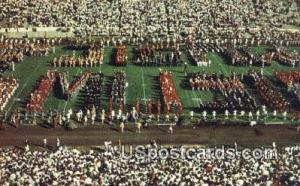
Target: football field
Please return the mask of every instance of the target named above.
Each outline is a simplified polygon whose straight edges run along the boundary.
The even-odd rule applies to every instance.
[[[126,72],[129,85],[126,91],[126,96],[125,101],[128,112],[135,103],[136,98],[140,98],[142,105],[142,111],[145,111],[145,105],[150,98],[155,100],[161,96],[160,86],[158,78],[160,69],[172,71],[176,90],[183,104],[185,114],[197,107],[202,103],[213,101],[215,94],[211,91],[193,91],[185,86],[186,81],[186,77],[183,71],[184,66],[172,67],[143,67],[134,64],[135,54],[134,46],[129,46],[128,51],[128,62],[126,66],[122,67],[117,67],[111,64],[113,57],[113,46],[105,47],[104,59],[104,63],[102,71],[104,74],[104,89],[102,93],[102,104],[103,108],[107,109],[111,77],[114,71],[121,70]],[[15,72],[7,71],[3,76],[15,76],[20,81],[20,85],[6,107],[6,110],[9,114],[17,109],[25,110],[26,104],[30,98],[30,93],[35,90],[41,77],[46,74],[47,70],[53,69],[52,62],[53,58],[65,55],[73,55],[73,51],[65,49],[63,46],[56,46],[56,50],[55,54],[51,53],[45,57],[26,57],[22,63],[16,65]],[[228,65],[223,57],[216,53],[208,53],[208,57],[212,62],[211,67],[197,67],[187,58],[187,53],[183,51],[181,60],[188,63],[188,72],[198,72],[215,73],[229,75],[233,72],[237,74],[246,74],[251,69],[261,70],[259,67],[239,67]],[[65,111],[70,108],[77,111],[83,103],[83,94],[80,92],[69,101],[57,98],[51,92],[44,106],[44,111],[54,110]],[[291,67],[284,66],[275,61],[271,64],[273,65],[264,68],[264,73],[272,82],[280,92],[282,88],[277,85],[273,75],[274,71],[288,71],[294,69]],[[68,73],[67,77],[70,83],[77,75],[86,70],[94,72],[99,72],[99,67],[88,68],[70,67],[60,67],[55,69],[60,72],[64,71]],[[253,47],[251,50],[255,53],[260,54],[264,53],[267,47]],[[76,49],[76,56],[82,55],[82,51]],[[300,48],[289,48],[289,51],[296,50],[300,53]],[[260,95],[252,95],[256,97]]]

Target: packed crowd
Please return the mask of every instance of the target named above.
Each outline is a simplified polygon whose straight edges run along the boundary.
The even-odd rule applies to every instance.
[[[0,110],[3,111],[11,97],[12,97],[17,88],[18,88],[19,84],[18,80],[15,78],[2,78],[1,76],[0,81]]]
[[[37,89],[30,95],[30,100],[27,104],[27,110],[31,111],[32,112],[39,112],[43,110],[43,105],[51,91],[52,91],[53,86],[56,79],[56,71],[48,71],[46,75],[42,78],[39,84]]]
[[[176,115],[180,115],[182,113],[183,109],[183,107],[179,97],[176,91],[175,86],[173,80],[172,73],[167,71],[161,71],[159,77],[162,94],[163,99],[163,103],[165,107],[164,112],[168,113],[173,112],[177,113],[176,114]]]
[[[154,44],[151,46],[145,45],[147,46],[139,46],[138,51],[138,56],[136,60],[136,64],[138,65],[147,66],[178,66],[182,64],[182,62],[180,58],[181,56],[181,52],[179,51],[179,47],[178,45],[174,51],[172,46],[170,49],[169,47],[162,44],[157,43],[156,45]]]
[[[0,12],[1,17],[0,24],[4,27],[27,27],[31,26],[38,27],[64,27],[73,28],[76,33],[81,36],[96,35],[114,35],[119,34],[131,36],[157,36],[166,35],[170,33],[183,34],[196,33],[204,37],[223,34],[232,34],[222,28],[230,29],[230,32],[235,32],[236,28],[269,27],[280,28],[285,25],[299,26],[300,22],[297,18],[298,15],[296,2],[292,0],[256,1],[213,0],[209,1],[205,0],[198,1],[190,0],[185,1],[179,0],[174,0],[166,2],[159,0],[154,1],[142,0],[102,1],[95,1],[89,0],[83,2],[79,0],[66,1],[68,0],[50,2],[41,0],[29,1],[14,0],[10,1],[6,0],[1,2],[0,6],[3,7]]]
[[[61,147],[59,142],[54,146],[58,146],[57,150],[51,151],[35,151],[30,149],[30,146],[26,146],[24,150],[13,148],[4,148],[0,149],[0,185],[139,185],[143,186],[150,185],[263,185],[300,185],[299,169],[300,160],[299,157],[300,150],[299,146],[287,146],[277,150],[277,154],[270,158],[257,159],[253,157],[246,159],[241,158],[227,159],[213,159],[196,158],[192,159],[172,158],[161,158],[151,159],[132,156],[127,152],[123,155],[129,158],[121,158],[123,152],[118,148],[107,143],[104,152],[100,152],[96,150],[82,151],[73,148]],[[155,143],[148,146],[159,151],[160,146]]]

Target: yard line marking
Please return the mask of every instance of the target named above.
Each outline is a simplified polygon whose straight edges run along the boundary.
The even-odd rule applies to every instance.
[[[185,100],[188,100],[189,105],[187,106],[193,105],[193,101],[192,104],[189,103],[191,103],[190,99],[191,100],[189,95],[186,90],[183,90],[185,95]]]
[[[202,103],[202,99],[198,97],[195,93],[196,92],[192,90],[194,98],[191,100],[196,100],[199,107],[200,107]],[[199,100],[200,100],[200,101],[199,102]]]
[[[265,69],[264,69],[263,72],[269,75],[272,75],[271,71],[270,73],[269,70]]]
[[[23,92],[29,81],[35,73],[37,69],[41,66],[42,63],[40,61],[39,65],[37,65],[33,72],[32,74],[31,72],[31,74],[26,80],[22,88],[19,93],[15,96],[16,98],[19,97],[22,92]],[[8,110],[8,114],[11,110],[11,109],[15,102],[15,99],[13,99],[13,101]]]
[[[65,101],[65,104],[63,113],[65,113],[66,108],[68,103],[68,101]]]
[[[125,82],[127,82],[128,83],[128,87],[126,88],[125,87],[124,94],[124,99],[123,97],[124,101],[123,99],[124,105],[125,107],[126,105],[127,100],[126,97],[127,99],[128,89],[130,88],[127,88],[130,86],[129,83],[125,78]],[[127,72],[126,71],[126,73],[127,73]]]
[[[223,65],[223,63],[222,65],[219,61],[218,64],[220,66],[221,66],[222,71],[226,73],[226,75],[228,75],[228,71],[226,69]]]
[[[142,100],[144,101],[145,104],[146,102],[147,98],[146,100],[145,87],[144,78],[144,74],[143,67],[141,68],[142,76],[142,82],[143,92],[143,96],[144,96]]]

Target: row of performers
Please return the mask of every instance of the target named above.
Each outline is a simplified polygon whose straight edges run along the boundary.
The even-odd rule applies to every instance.
[[[4,40],[4,41],[0,43],[0,72],[4,72],[10,68],[11,66],[14,71],[14,67],[15,63],[19,63],[23,61],[24,57],[24,55],[33,56],[44,56],[48,54],[49,46],[49,45],[42,43],[32,43],[28,42],[26,44],[24,40],[15,40],[17,41],[11,40]]]
[[[89,49],[85,55],[84,56],[76,57],[75,55],[71,56],[62,56],[58,58],[55,57],[53,60],[53,66],[55,67],[59,66],[57,67],[88,67],[99,66],[103,64],[104,54],[104,50],[102,49]]]
[[[66,46],[65,48],[69,50],[86,50],[98,48],[104,48],[104,44],[106,44],[102,41],[93,41],[85,40],[81,40],[77,38],[75,39],[77,40],[72,40],[67,43],[66,42]]]
[[[179,115],[182,113],[183,109],[183,107],[179,97],[177,94],[173,80],[172,75],[172,73],[167,71],[161,71],[159,77],[161,89],[162,92],[163,102],[166,107],[166,111],[167,113],[171,112],[173,106],[176,110],[176,114]]]
[[[177,115],[179,115],[181,112],[178,111],[176,107],[175,106],[173,110],[169,109],[168,111],[168,107],[167,105],[163,105],[165,106],[163,109],[162,105],[163,106],[160,99],[157,99],[157,101],[152,100],[154,99],[149,99],[145,104],[145,110],[144,114],[148,114],[150,116],[155,115],[159,116],[163,111],[167,114],[173,111]],[[119,99],[119,102],[116,104],[114,103],[113,98],[110,98],[109,101],[109,117],[110,119],[114,118],[115,114],[115,109],[119,110],[118,111],[118,114],[123,114],[125,113],[124,104],[125,104],[123,99]],[[134,120],[139,119],[139,117],[141,113],[141,102],[139,98],[136,98],[136,100],[135,104],[132,108],[130,112],[130,113]],[[117,108],[115,107],[117,104]]]
[[[123,45],[118,46],[115,50],[114,63],[114,64],[118,66],[125,66],[127,64],[128,56],[127,54],[128,52],[127,46]]]
[[[101,96],[101,95],[103,92],[104,74],[102,73],[92,73],[89,77],[82,89],[82,94],[83,92],[84,98],[82,104],[82,108],[89,109],[94,108],[94,106],[97,110],[101,110],[102,103]]]
[[[67,94],[69,99],[75,95],[82,87],[84,87],[91,74],[91,72],[87,71],[85,72],[76,78],[73,83],[69,86],[67,90]]]
[[[110,93],[111,93],[110,96],[113,100],[115,103],[125,99],[126,90],[128,86],[128,83],[126,79],[126,73],[123,71],[117,71],[113,73],[112,80],[111,90]]]
[[[188,42],[187,48],[189,56],[192,62],[199,67],[206,67],[211,65],[211,61],[209,60],[208,60],[206,51],[205,51],[200,47],[204,47],[201,45],[197,44],[193,42],[189,43]]]
[[[231,77],[227,77],[223,75],[218,76],[215,74],[210,75],[205,73],[189,73],[188,76],[189,80],[189,84],[193,91],[194,90],[218,90],[227,90],[240,89],[244,91],[244,86],[239,80],[234,73]]]
[[[280,92],[273,87],[271,83],[267,79],[262,77],[261,75],[256,72],[250,72],[249,75],[250,78],[254,85],[254,86],[258,91],[262,99],[266,105],[270,108],[271,108],[275,109],[282,113],[288,111],[289,107],[289,103],[287,101]]]
[[[114,105],[118,103],[118,107],[119,111],[123,112],[124,109],[125,99],[126,88],[128,87],[128,83],[126,80],[126,73],[123,71],[116,71],[115,73],[114,71],[112,78],[111,93],[109,101],[109,107],[110,119],[112,119],[114,114]]]
[[[0,51],[0,63],[9,62],[14,62],[18,63],[23,61],[24,56],[22,51],[17,51],[5,49]]]
[[[223,53],[223,54],[231,63],[231,65],[238,66],[248,66],[246,65],[253,66],[262,66],[262,67],[271,65],[273,60],[274,54],[276,53],[272,52],[268,52],[260,57],[258,57],[252,53],[251,53],[249,48],[247,48],[243,47],[243,48],[236,49],[232,48],[226,48]]]
[[[292,84],[296,83],[300,81],[300,72],[298,69],[297,71],[281,72],[275,72],[275,76],[283,83],[287,86],[294,85]]]
[[[153,43],[150,43],[152,44],[146,43],[143,45],[139,45],[138,47],[138,51],[142,54],[146,55],[150,53],[152,51],[162,50],[163,51],[174,51],[179,50],[179,44],[177,43],[173,43],[171,44],[167,43],[163,43],[163,41],[159,42]]]
[[[42,111],[42,110],[44,103],[48,97],[49,94],[53,87],[54,83],[56,79],[56,71],[48,71],[46,75],[47,76],[44,76],[40,82],[38,87],[31,95],[29,103],[27,105],[27,110],[31,111],[32,112],[38,112]]]
[[[298,54],[295,52],[289,53],[285,51],[285,50],[281,48],[277,48],[276,51],[275,56],[275,60],[284,65],[290,66],[294,67],[300,64],[300,58],[299,54]]]
[[[21,52],[25,55],[30,56],[44,56],[48,55],[51,45],[48,43],[46,43],[43,41],[38,40],[34,41],[26,40],[28,41],[22,40],[12,40],[6,39],[1,42],[0,43],[0,49],[3,50],[5,49],[10,51],[14,51]]]
[[[38,112],[42,111],[43,105],[47,98],[50,92],[53,88],[55,82],[59,79],[58,77],[62,78],[62,77],[66,78],[63,76],[59,76],[59,74],[55,71],[48,71],[46,76],[43,77],[37,89],[32,93],[31,92],[31,97],[29,102],[27,105],[27,110],[34,112]],[[67,84],[61,84],[62,90],[64,90],[62,93],[66,95],[67,98],[70,98],[76,94],[85,84],[91,73],[89,72],[85,72],[76,78],[71,85]],[[60,81],[60,83],[65,82],[67,81]]]
[[[11,68],[14,72],[15,64],[15,63],[19,63],[23,61],[23,52],[21,51],[12,51],[8,50],[4,49],[6,50],[0,51],[0,72],[4,73],[7,70]]]
[[[240,109],[252,110],[257,108],[258,106],[253,97],[250,96],[245,89],[244,86],[236,77],[232,76],[228,78],[214,76],[208,76],[204,74],[201,75],[197,74],[192,74],[190,80],[190,86],[195,88],[195,82],[198,82],[197,89],[202,90],[212,90],[216,91],[222,95],[225,99],[225,103],[223,104],[222,108],[226,109],[230,108],[235,109],[239,108]],[[271,83],[256,72],[249,72],[248,79],[252,84],[258,91],[263,101],[269,108],[273,108],[282,113],[288,111],[289,104],[283,97],[271,84]],[[213,110],[214,110],[221,105],[217,101],[211,105]],[[206,106],[202,106],[200,107],[206,108]]]
[[[148,66],[177,66],[182,65],[182,62],[180,58],[181,56],[181,52],[178,50],[167,52],[150,48],[146,48],[140,47],[138,52],[139,54],[138,59],[137,57],[136,63],[137,65]]]
[[[203,111],[203,110],[210,111],[214,111],[223,112],[226,110],[254,110],[257,108],[257,104],[255,100],[246,90],[244,85],[234,73],[230,76],[220,75],[219,76],[215,74],[210,75],[205,73],[188,73],[189,82],[189,86],[194,90],[208,90],[213,91],[216,95],[214,101],[209,103],[204,103],[200,102],[198,110]]]
[[[293,95],[297,97],[298,101],[300,101],[300,71],[298,70],[299,71],[282,72],[276,72],[275,74],[276,78],[280,80],[290,92],[292,92]]]
[[[19,84],[19,83],[16,78],[2,78],[1,76],[0,81],[0,110],[3,111],[9,100],[13,95],[16,89],[18,88]]]

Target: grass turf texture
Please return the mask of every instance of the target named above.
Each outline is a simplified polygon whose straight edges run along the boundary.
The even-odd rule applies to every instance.
[[[110,82],[112,73],[117,70],[124,70],[127,75],[127,79],[129,86],[126,92],[126,103],[127,111],[134,105],[137,97],[141,98],[141,103],[145,104],[148,99],[151,98],[156,100],[161,94],[158,78],[159,72],[159,68],[173,72],[173,79],[175,83],[176,90],[184,106],[184,111],[186,114],[191,110],[198,106],[200,102],[211,102],[214,98],[214,93],[210,91],[193,91],[182,86],[182,83],[186,78],[183,72],[183,66],[175,67],[146,67],[138,66],[133,63],[135,56],[134,47],[130,46],[128,52],[128,62],[127,66],[121,67],[112,66],[110,62],[113,58],[113,47],[105,47],[104,62],[102,71],[104,74],[104,90],[102,93],[102,104],[103,108],[107,109],[108,99],[108,91],[111,85]],[[3,76],[16,76],[20,81],[20,85],[13,97],[9,102],[5,109],[9,113],[19,109],[24,110],[30,97],[30,93],[36,88],[41,77],[46,74],[48,69],[53,69],[52,64],[53,57],[58,57],[62,55],[72,55],[74,51],[64,49],[63,46],[56,46],[56,54],[51,53],[46,57],[26,57],[22,63],[16,65],[15,72],[7,71]],[[258,67],[239,67],[228,65],[226,61],[217,53],[208,53],[208,57],[212,62],[211,67],[197,67],[189,61],[185,51],[182,56],[182,60],[188,62],[188,72],[196,72],[201,71],[209,73],[223,73],[229,76],[233,71],[237,74],[246,74],[249,69],[261,69]],[[82,104],[83,96],[81,91],[69,101],[59,99],[53,96],[52,91],[44,105],[44,110],[54,110],[65,111],[70,108],[77,111]],[[273,73],[276,71],[288,71],[293,69],[293,68],[282,65],[275,61],[271,65],[264,69],[265,76],[274,82],[275,80]],[[93,72],[99,72],[99,67],[87,68],[55,68],[59,71],[68,71],[68,80],[72,81],[76,75],[86,70],[90,70]],[[254,47],[251,51],[259,55],[264,53],[268,47]],[[297,50],[300,53],[300,48],[289,48],[289,51]],[[82,51],[76,51],[76,55],[82,55]],[[145,110],[144,104],[141,111]],[[259,95],[255,95],[259,99]]]

